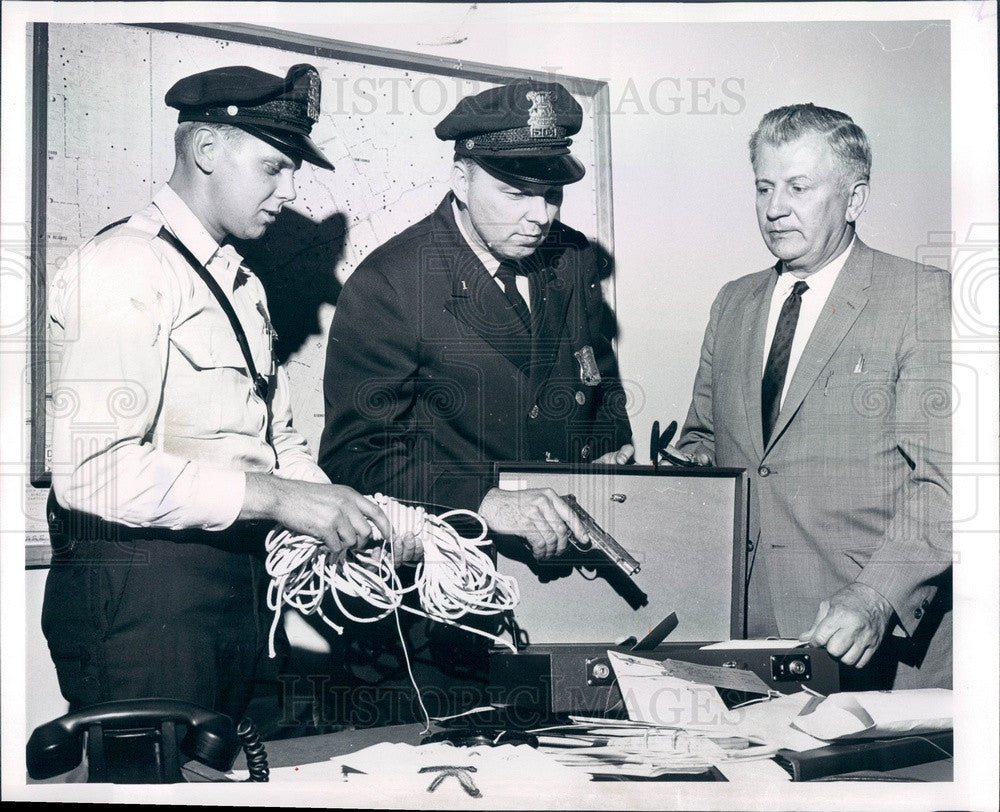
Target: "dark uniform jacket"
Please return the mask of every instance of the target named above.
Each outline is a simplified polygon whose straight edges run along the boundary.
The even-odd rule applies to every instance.
[[[583,235],[555,221],[545,242],[522,266],[530,272],[532,332],[528,337],[502,292],[457,229],[450,193],[433,213],[382,246],[362,262],[343,287],[331,328],[324,381],[326,420],[318,462],[334,482],[349,484],[364,493],[375,493],[442,506],[476,509],[492,483],[493,461],[538,461],[587,462],[630,441],[631,431],[610,338],[600,331],[604,309],[594,252]]]

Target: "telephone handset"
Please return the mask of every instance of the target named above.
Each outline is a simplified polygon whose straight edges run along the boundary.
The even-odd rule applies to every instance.
[[[183,754],[220,772],[230,770],[241,745],[237,730],[230,718],[187,702],[163,699],[135,699],[102,703],[68,714],[36,728],[26,744],[26,763],[29,776],[36,780],[47,779],[68,772],[80,764],[83,752],[83,733],[87,733],[89,782],[113,781],[105,755],[105,745],[112,739],[128,742],[146,734],[147,750],[152,750],[157,777],[143,781],[169,783],[182,781],[177,746],[176,724],[187,728],[179,747]]]

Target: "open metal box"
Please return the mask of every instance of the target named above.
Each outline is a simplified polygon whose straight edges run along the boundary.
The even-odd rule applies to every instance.
[[[653,632],[640,656],[662,659],[666,657],[754,670],[770,687],[789,692],[806,683],[822,693],[838,689],[837,666],[824,651],[815,649],[735,651],[730,649],[700,651],[701,644],[745,638],[748,480],[744,469],[595,465],[497,463],[494,480],[502,490],[549,487],[561,495],[573,494],[580,506],[638,562],[640,570],[631,576],[593,553],[571,550],[557,560],[536,563],[525,545],[498,544],[498,569],[517,578],[522,599],[513,614],[518,654],[500,649],[491,652],[491,684],[499,700],[552,712],[603,713],[613,711],[621,698],[608,667],[607,649],[624,651]],[[662,644],[654,631],[671,612],[678,620]]]

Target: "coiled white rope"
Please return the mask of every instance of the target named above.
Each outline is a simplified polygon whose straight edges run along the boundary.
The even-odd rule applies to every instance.
[[[333,554],[321,541],[277,527],[266,538],[266,569],[271,578],[266,603],[274,613],[269,636],[269,656],[275,657],[274,639],[283,603],[306,615],[316,614],[340,635],[344,629],[325,616],[320,605],[329,591],[343,616],[358,623],[375,622],[400,609],[478,634],[516,651],[515,645],[488,632],[461,624],[457,619],[466,614],[492,615],[515,608],[519,600],[519,589],[515,578],[498,573],[489,555],[482,550],[490,544],[486,522],[472,510],[452,510],[437,516],[420,507],[406,505],[381,494],[366,496],[384,511],[396,536],[413,533],[423,545],[423,559],[417,563],[413,585],[404,588],[397,574],[390,539],[377,546]],[[447,520],[466,516],[478,522],[482,531],[474,538],[461,537]],[[345,607],[342,597],[359,598],[375,610],[371,616],[360,616]],[[423,611],[403,604],[404,595],[416,588]]]

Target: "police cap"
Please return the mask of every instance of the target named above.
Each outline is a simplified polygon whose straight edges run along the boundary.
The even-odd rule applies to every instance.
[[[584,176],[585,168],[570,152],[571,137],[581,129],[582,107],[561,84],[520,79],[465,98],[436,126],[435,133],[440,140],[454,140],[456,155],[473,159],[492,174],[506,181],[559,185],[576,182]]]
[[[307,64],[298,64],[291,67],[284,78],[245,66],[232,66],[212,69],[183,78],[174,84],[165,94],[165,104],[179,110],[178,122],[192,121],[227,124],[243,129],[292,157],[301,159],[327,169],[333,169],[332,165],[309,137],[312,127],[318,121],[320,105],[320,78],[316,68]]]

